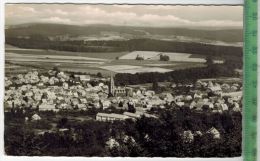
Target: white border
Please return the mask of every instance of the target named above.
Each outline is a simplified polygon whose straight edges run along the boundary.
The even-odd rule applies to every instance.
[[[128,160],[126,161],[133,160],[149,160],[170,161],[168,160],[175,161],[175,160],[182,161],[220,161],[218,160],[225,161],[243,161],[242,157],[228,158],[125,158],[119,157],[115,158],[107,157],[103,158],[97,157],[86,158],[82,157],[17,157],[5,156],[4,153],[3,133],[4,125],[3,102],[2,102],[4,95],[4,36],[4,4],[7,3],[100,3],[109,4],[113,3],[122,4],[139,4],[137,3],[146,4],[198,4],[202,4],[207,5],[211,4],[218,5],[242,5],[244,0],[141,0],[143,1],[137,0],[0,0],[0,59],[0,82],[1,80],[0,87],[0,125],[0,161],[20,161],[18,160],[25,161],[33,161],[37,160],[42,161],[53,160],[57,161],[61,159],[65,161],[78,160],[83,161],[81,160],[94,161],[103,161],[110,160],[117,161]],[[260,83],[260,76],[259,79]],[[260,56],[259,59],[260,61]]]
[[[2,0],[3,2],[12,3],[105,3],[109,4],[113,3],[134,4],[139,4],[137,3],[146,4],[226,4],[239,5],[243,4],[243,0],[140,0],[142,1],[138,0]]]

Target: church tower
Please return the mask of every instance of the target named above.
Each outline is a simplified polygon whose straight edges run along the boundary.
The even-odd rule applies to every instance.
[[[114,79],[111,73],[109,88],[109,95],[114,96],[115,92],[115,88]]]

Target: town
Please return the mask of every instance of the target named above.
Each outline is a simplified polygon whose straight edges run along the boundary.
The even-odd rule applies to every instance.
[[[5,77],[5,87],[4,108],[6,113],[16,113],[21,110],[24,113],[31,111],[28,115],[24,115],[24,122],[37,122],[45,118],[40,114],[49,111],[57,113],[63,111],[83,111],[96,110],[95,116],[92,117],[92,120],[107,122],[120,121],[131,119],[134,121],[142,117],[158,119],[157,109],[174,108],[188,108],[194,113],[216,113],[220,114],[225,113],[241,113],[242,109],[242,82],[240,78],[206,79],[199,80],[194,84],[168,83],[167,89],[169,90],[158,93],[154,91],[152,86],[148,88],[141,85],[137,86],[115,86],[115,84],[113,76],[106,78],[102,77],[93,77],[86,75],[68,74],[55,68],[44,73],[39,74],[36,69],[25,74],[19,74],[16,76]],[[195,131],[187,130],[182,132],[184,142],[191,142],[195,135],[203,135],[202,131]],[[204,133],[210,133],[214,139],[221,139],[221,133],[214,127],[207,129]],[[53,128],[44,130],[35,130],[37,135],[42,135],[49,132],[54,132]],[[70,130],[67,128],[62,128],[57,131],[65,131]],[[115,145],[109,140],[107,144]],[[180,88],[179,93],[173,93]],[[189,90],[185,92],[184,88]]]
[[[199,80],[194,84],[170,84],[170,88],[173,90],[181,86],[185,86],[191,89],[188,94],[184,94],[174,95],[170,92],[155,93],[152,89],[147,89],[141,86],[137,87],[117,87],[115,86],[113,77],[109,78],[95,78],[96,85],[92,86],[89,82],[91,81],[91,77],[88,75],[68,75],[61,71],[50,70],[44,75],[39,75],[37,71],[28,72],[28,73],[24,75],[20,74],[16,76],[5,78],[5,95],[4,99],[5,103],[5,111],[18,108],[29,108],[41,111],[53,111],[57,112],[60,110],[87,110],[91,108],[102,109],[104,110],[111,107],[115,107],[116,109],[129,110],[132,106],[135,112],[130,116],[127,112],[125,117],[120,115],[110,116],[104,115],[102,120],[111,120],[122,119],[136,117],[143,115],[149,116],[147,111],[149,111],[153,108],[164,108],[173,104],[177,105],[179,107],[187,106],[197,112],[208,109],[208,112],[216,112],[221,113],[225,111],[232,111],[241,112],[242,84],[236,83],[214,83],[210,80]],[[97,114],[97,121],[102,117],[102,113]]]

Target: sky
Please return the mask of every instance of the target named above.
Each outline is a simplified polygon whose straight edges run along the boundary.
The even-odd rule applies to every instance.
[[[6,4],[5,9],[5,25],[14,25],[28,23],[53,23],[77,25],[104,24],[134,26],[166,27],[243,27],[243,6],[196,6],[188,5],[190,6],[168,5],[112,5],[68,4]]]

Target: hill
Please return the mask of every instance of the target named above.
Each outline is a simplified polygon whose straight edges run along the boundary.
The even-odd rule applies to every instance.
[[[121,26],[105,25],[107,24],[98,25],[78,26],[74,25],[56,24],[32,23],[30,24],[23,24],[15,26],[8,26],[5,30],[6,37],[29,36],[33,35],[52,36],[67,35],[74,36],[83,36],[100,35],[104,32],[111,32],[108,34],[119,34],[123,35],[126,34],[131,37],[147,38],[154,38],[154,36],[172,36],[201,39],[206,40],[212,41],[235,42],[243,42],[243,30],[238,28],[234,29],[225,29],[219,28],[215,29],[195,28],[194,29],[188,28],[166,28],[144,27]]]

